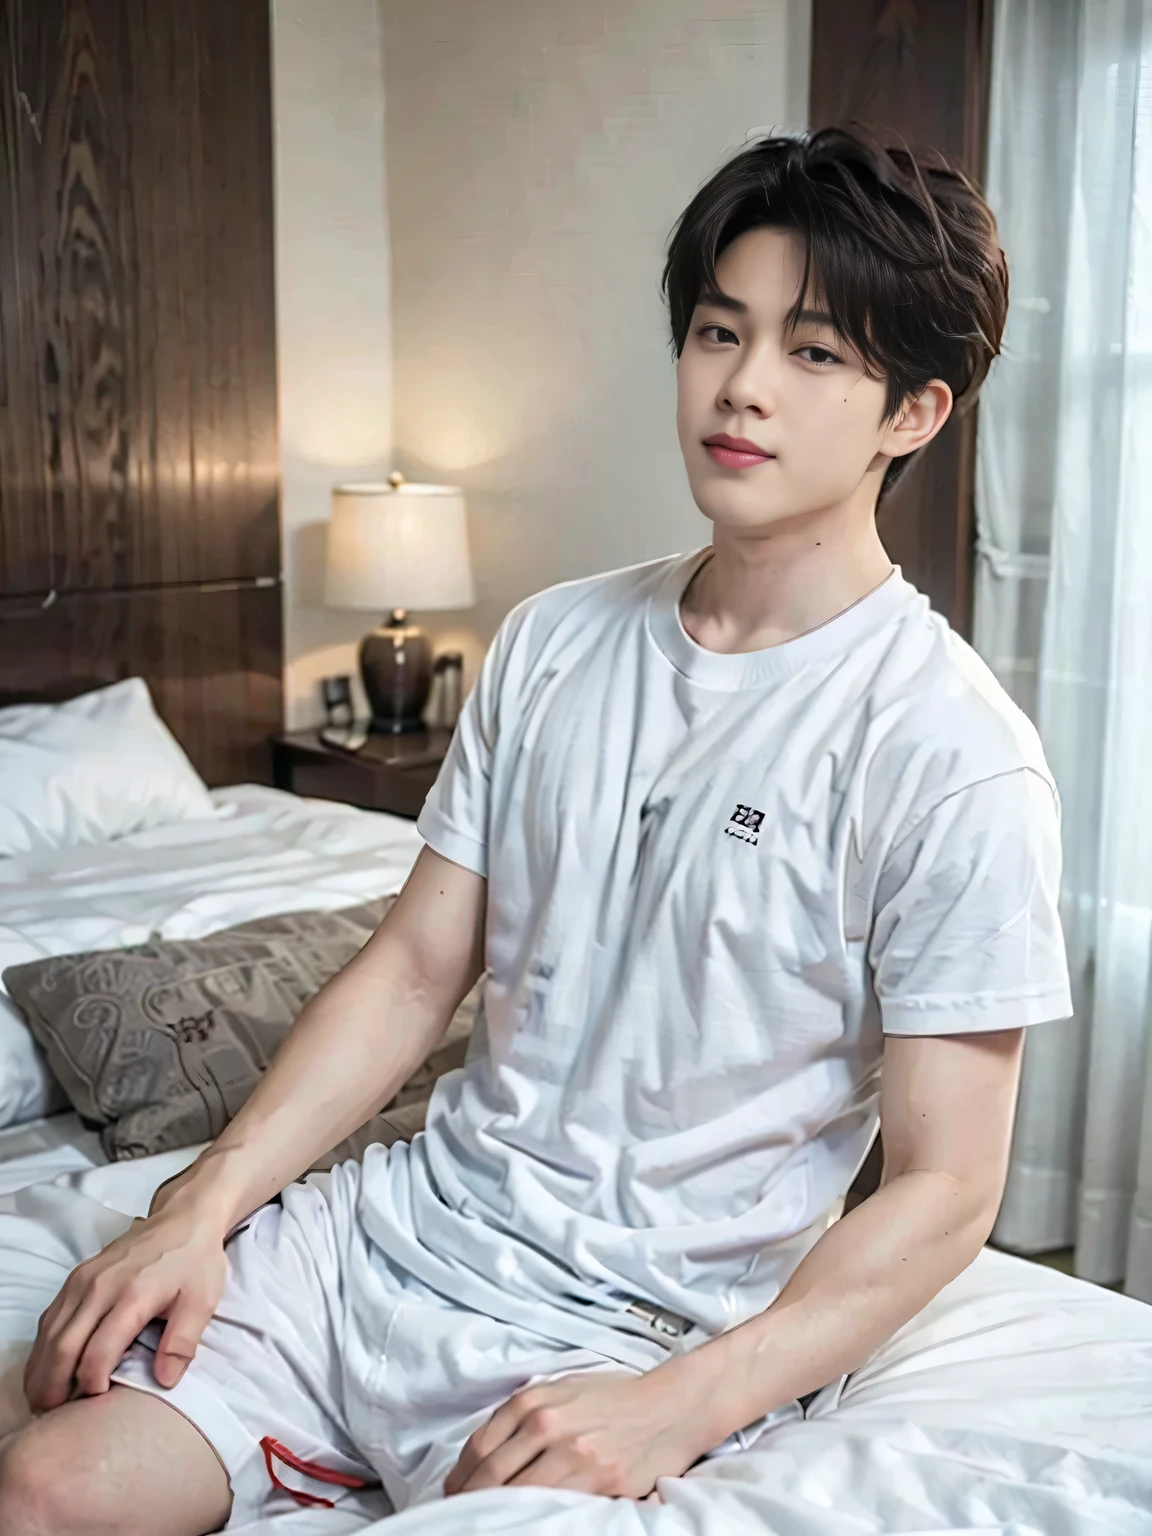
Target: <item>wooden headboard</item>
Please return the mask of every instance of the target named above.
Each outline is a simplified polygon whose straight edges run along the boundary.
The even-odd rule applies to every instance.
[[[265,585],[170,587],[99,595],[83,594],[60,597],[47,608],[27,600],[0,599],[0,705],[21,702],[56,702],[127,676],[143,676],[160,713],[209,785],[270,780],[269,735],[281,727],[281,596],[278,582]]]
[[[0,10],[0,595],[0,702],[65,697],[132,674],[146,678],[161,713],[210,784],[271,776],[266,737],[282,725],[279,492],[276,398],[269,14],[266,0],[148,0],[12,0]]]

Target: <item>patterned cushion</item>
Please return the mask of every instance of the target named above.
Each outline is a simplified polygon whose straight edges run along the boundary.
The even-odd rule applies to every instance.
[[[138,1157],[214,1138],[249,1095],[306,1001],[360,950],[396,898],[389,897],[340,911],[292,913],[248,922],[197,940],[156,940],[126,949],[56,957],[7,968],[3,979],[78,1114],[99,1128],[106,1153],[113,1160]],[[478,985],[459,1007],[441,1044],[374,1119],[314,1166],[328,1166],[338,1156],[359,1155],[371,1140],[390,1142],[420,1129],[432,1086],[441,1074],[462,1064],[478,1001]]]

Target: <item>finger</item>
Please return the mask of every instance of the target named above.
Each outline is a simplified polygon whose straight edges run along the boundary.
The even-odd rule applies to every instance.
[[[37,1332],[24,1369],[24,1385],[26,1393],[38,1383],[40,1366],[45,1351],[68,1323],[82,1304],[89,1288],[87,1278],[77,1269],[70,1274],[57,1294],[38,1319]]]
[[[569,1489],[589,1493],[616,1492],[604,1486],[604,1480],[597,1469],[587,1465],[578,1465],[568,1450],[560,1447],[545,1448],[533,1461],[508,1480],[507,1487],[532,1486]]]
[[[487,1448],[488,1442],[483,1436],[493,1426],[494,1418],[489,1420],[469,1437],[462,1448],[457,1461],[445,1477],[443,1488],[445,1496],[451,1496],[462,1488],[466,1480],[489,1452]],[[494,1439],[492,1449],[500,1442]]]
[[[145,1326],[163,1310],[166,1298],[155,1292],[151,1293],[139,1286],[132,1286],[125,1290],[85,1340],[74,1370],[76,1389],[80,1396],[95,1396],[107,1391],[110,1385],[110,1373],[120,1362],[127,1348]]]
[[[460,1492],[470,1492],[507,1485],[520,1472],[538,1457],[546,1447],[546,1442],[538,1435],[531,1435],[522,1428],[496,1450],[482,1460],[463,1481]]]
[[[513,1434],[526,1415],[526,1407],[513,1396],[467,1439],[456,1463],[444,1480],[444,1492],[446,1496],[461,1491],[467,1479],[481,1462]]]
[[[207,1326],[215,1313],[217,1302],[215,1298],[203,1292],[181,1291],[175,1306],[170,1310],[167,1323],[158,1345],[153,1367],[158,1384],[168,1387],[174,1386],[180,1379],[194,1356]]]
[[[60,1405],[69,1399],[77,1363],[91,1335],[115,1301],[110,1286],[98,1277],[89,1288],[81,1303],[59,1327],[46,1335],[34,1371],[27,1384],[28,1401],[35,1412],[41,1412]]]
[[[39,1339],[61,1327],[82,1302],[89,1287],[83,1278],[75,1270],[68,1278],[38,1319],[37,1338]]]

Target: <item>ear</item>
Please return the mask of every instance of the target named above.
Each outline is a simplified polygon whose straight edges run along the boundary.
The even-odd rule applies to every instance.
[[[953,395],[948,385],[937,378],[929,382],[917,398],[907,400],[894,419],[888,425],[878,447],[878,452],[892,458],[905,456],[925,446],[941,430],[952,411]]]

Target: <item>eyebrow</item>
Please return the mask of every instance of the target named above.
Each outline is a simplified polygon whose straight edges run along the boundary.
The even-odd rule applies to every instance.
[[[699,300],[700,306],[717,308],[743,316],[748,314],[748,307],[745,302],[720,290],[715,290],[701,295]],[[824,310],[806,308],[799,311],[794,318],[793,328],[806,324],[835,328],[832,315]]]
[[[835,329],[832,315],[828,311],[807,308],[799,311],[796,315],[793,323],[794,328],[803,324],[822,325]]]
[[[741,315],[746,315],[749,307],[742,301],[717,289],[700,294],[698,302],[703,306],[717,308]]]

